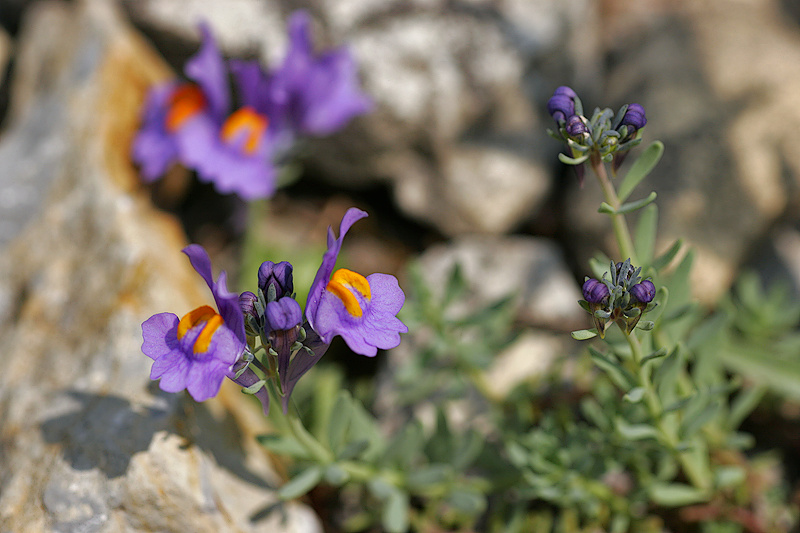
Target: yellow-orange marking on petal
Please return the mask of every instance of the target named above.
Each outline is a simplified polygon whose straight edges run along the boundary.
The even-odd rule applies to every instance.
[[[221,316],[217,313],[209,306],[201,306],[188,313],[180,320],[177,330],[177,338],[180,339],[191,329],[199,324],[204,323],[203,329],[195,341],[193,348],[193,353],[199,353],[207,351],[214,333],[224,322]]]
[[[194,116],[206,107],[206,99],[200,87],[192,84],[185,84],[175,90],[170,97],[169,108],[166,117],[165,126],[170,132],[174,132],[182,126],[185,121]]]
[[[338,269],[332,276],[325,289],[334,294],[343,302],[348,313],[355,317],[359,317],[363,315],[363,310],[354,292],[358,292],[364,299],[371,300],[371,291],[369,283],[364,276],[352,271],[345,269]]]
[[[246,140],[244,146],[244,151],[248,154],[252,154],[258,147],[259,140],[268,126],[268,118],[256,112],[253,108],[247,106],[239,109],[231,114],[226,120],[222,126],[220,136],[224,141],[229,142],[238,137],[242,132],[246,133]]]

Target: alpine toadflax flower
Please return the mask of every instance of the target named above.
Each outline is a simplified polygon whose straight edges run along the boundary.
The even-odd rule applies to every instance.
[[[343,48],[318,55],[314,54],[310,36],[311,18],[303,11],[292,14],[289,21],[289,45],[284,62],[272,72],[267,72],[255,61],[224,61],[209,28],[201,24],[203,40],[200,51],[188,61],[184,70],[190,81],[185,83],[173,81],[154,87],[148,96],[142,114],[142,126],[133,144],[132,158],[140,165],[144,180],[151,181],[161,176],[176,161],[196,171],[200,180],[211,182],[221,193],[235,193],[247,201],[272,195],[276,186],[277,169],[297,141],[308,135],[327,135],[341,128],[354,117],[371,109],[373,102],[359,89],[356,63],[349,51]],[[229,89],[229,67],[232,74],[238,100],[233,102]]]
[[[143,323],[143,352],[154,361],[151,374],[151,379],[161,379],[161,388],[169,393],[187,389],[194,399],[202,401],[216,395],[225,376],[231,379],[261,400],[265,414],[269,409],[268,381],[273,381],[285,413],[292,392],[298,380],[321,359],[335,336],[339,335],[354,352],[371,357],[379,350],[396,347],[407,328],[396,316],[404,302],[404,294],[394,276],[378,273],[364,276],[348,269],[334,270],[344,237],[354,222],[368,215],[363,211],[353,208],[345,212],[337,238],[329,227],[328,246],[310,290],[304,314],[295,298],[291,263],[265,261],[258,270],[258,293],[246,291],[239,295],[227,292],[224,271],[214,283],[209,257],[199,245],[192,245],[184,249],[193,266],[210,288],[218,310],[203,305],[180,318],[168,312],[155,315]]]
[[[177,392],[186,388],[195,401],[203,401],[216,395],[223,380],[229,373],[244,351],[246,344],[243,317],[239,304],[238,294],[227,292],[225,272],[221,273],[217,281],[213,280],[209,258],[204,249],[197,245],[191,245],[183,250],[194,268],[207,284],[215,300],[217,311],[206,304],[191,311],[181,318],[171,313],[156,314],[142,324],[143,341],[142,352],[154,361],[151,370],[151,380],[160,379],[160,388],[167,392]]]

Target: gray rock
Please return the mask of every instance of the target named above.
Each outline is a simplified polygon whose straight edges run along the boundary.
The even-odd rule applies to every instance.
[[[141,322],[156,312],[188,310],[210,299],[205,286],[179,251],[186,239],[176,221],[153,209],[127,154],[147,86],[168,72],[164,65],[122,21],[112,3],[96,0],[38,3],[29,10],[19,37],[19,66],[16,72],[12,120],[0,143],[0,173],[9,189],[30,187],[34,192],[0,258],[0,469],[0,532],[137,532],[141,531],[254,532],[319,532],[322,526],[308,509],[292,503],[267,512],[275,503],[274,488],[280,481],[265,453],[256,446],[253,434],[266,430],[257,406],[244,402],[236,386],[226,386],[215,400],[197,405],[182,395],[163,394],[148,380],[150,360],[141,353]]]
[[[565,332],[585,325],[585,314],[576,302],[582,297],[579,288],[563,261],[560,251],[553,243],[542,238],[512,237],[502,238],[482,237],[461,237],[451,243],[430,247],[418,260],[432,291],[442,291],[453,267],[458,264],[467,283],[469,298],[463,304],[466,308],[474,310],[491,304],[505,297],[514,296],[517,320],[532,326],[543,326]]]

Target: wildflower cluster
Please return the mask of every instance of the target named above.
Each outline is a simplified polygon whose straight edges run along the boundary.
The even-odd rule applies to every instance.
[[[200,245],[191,245],[184,249],[193,267],[207,284],[214,298],[218,312],[206,304],[179,318],[171,313],[161,313],[153,316],[142,324],[143,340],[142,351],[153,360],[151,379],[160,379],[160,387],[167,392],[177,392],[186,388],[196,401],[203,401],[216,395],[225,376],[246,388],[245,392],[256,395],[262,403],[265,413],[269,410],[269,387],[273,388],[281,399],[283,410],[287,411],[289,398],[298,380],[320,360],[335,336],[341,336],[354,352],[367,356],[376,356],[377,350],[396,347],[407,328],[396,316],[406,299],[394,276],[376,273],[366,277],[346,269],[334,270],[343,239],[354,222],[368,215],[363,211],[351,207],[343,217],[337,239],[329,228],[328,247],[310,289],[304,314],[293,293],[292,265],[287,262],[264,262],[259,269],[257,294],[247,291],[239,295],[227,291],[224,271],[214,282],[209,257]]]
[[[569,154],[560,158],[565,163],[578,166],[579,179],[583,182],[583,170],[582,163],[593,157],[612,164],[612,170],[616,171],[621,165],[630,150],[641,142],[641,130],[647,123],[644,108],[639,104],[635,103],[623,105],[615,114],[610,108],[595,108],[591,118],[585,117],[582,103],[575,91],[568,86],[561,86],[555,90],[547,105],[548,111],[555,121],[558,128],[556,131],[548,130],[549,134],[558,140],[567,143]]]
[[[142,125],[133,143],[132,156],[146,181],[152,181],[162,176],[176,161],[194,170],[201,180],[211,182],[221,193],[235,193],[247,201],[271,196],[276,187],[277,167],[285,161],[297,141],[306,136],[330,134],[345,126],[353,117],[371,110],[372,102],[359,88],[355,61],[346,47],[315,55],[310,35],[311,18],[301,11],[293,14],[289,21],[289,45],[283,64],[271,71],[265,71],[258,62],[239,60],[224,61],[208,25],[201,25],[202,47],[187,63],[184,70],[188,81],[173,80],[155,87],[149,93],[142,114]],[[233,77],[236,99],[232,98],[228,75]]]
[[[653,309],[657,305],[653,301],[655,294],[655,286],[650,279],[641,279],[641,267],[635,268],[630,264],[630,258],[625,261],[610,265],[611,279],[607,278],[606,272],[601,280],[587,277],[582,288],[584,299],[579,303],[591,313],[598,334],[603,338],[608,324],[616,323],[626,334],[630,334],[637,325],[643,314]],[[647,323],[648,328],[652,328],[652,323]]]

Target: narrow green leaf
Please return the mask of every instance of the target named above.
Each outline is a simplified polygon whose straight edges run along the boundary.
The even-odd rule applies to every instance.
[[[727,417],[725,423],[731,431],[736,430],[744,420],[758,405],[766,392],[766,387],[763,385],[753,385],[740,391],[733,400]]]
[[[370,442],[366,439],[358,439],[350,442],[346,444],[338,455],[337,459],[344,461],[354,459],[360,456],[369,446]]]
[[[654,203],[642,210],[638,220],[635,233],[634,242],[638,258],[642,265],[648,265],[652,262],[657,234],[658,208]]]
[[[721,406],[719,402],[715,401],[708,403],[703,409],[686,416],[682,423],[681,433],[684,438],[690,438],[706,424],[712,420],[720,410]]]
[[[353,410],[352,407],[352,401],[348,392],[343,390],[339,392],[330,416],[327,434],[329,446],[335,456],[339,453],[345,439],[346,434],[349,428]]]
[[[481,514],[486,508],[486,497],[482,494],[476,492],[472,492],[464,488],[456,488],[448,495],[448,503],[458,510],[471,516],[475,516]]]
[[[645,363],[646,363],[660,358],[666,356],[668,352],[666,348],[663,347],[658,350],[653,352],[643,357],[640,363],[643,367]]]
[[[273,452],[280,455],[284,455],[298,459],[308,459],[311,457],[307,450],[294,439],[294,438],[277,434],[267,434],[265,435],[260,435],[256,437],[257,441],[264,447]]]
[[[280,499],[286,501],[294,499],[307,493],[319,483],[323,476],[323,469],[319,466],[313,466],[308,468],[293,478],[278,490],[277,494]]]
[[[597,336],[597,329],[595,328],[588,329],[578,330],[571,332],[572,338],[576,340],[587,340],[593,338]]]
[[[336,464],[331,464],[325,469],[324,478],[327,483],[333,486],[341,486],[350,480],[350,474],[346,471]]]
[[[580,164],[584,162],[589,158],[589,154],[584,155],[577,158],[570,157],[563,153],[559,153],[558,156],[559,159],[562,163],[570,165],[576,165]]]
[[[683,246],[683,240],[678,239],[662,254],[653,260],[652,267],[659,271],[671,263]]]
[[[708,496],[705,492],[689,485],[678,483],[654,483],[648,487],[648,492],[651,498],[656,504],[668,507],[677,507],[705,501]]]
[[[659,395],[663,398],[669,398],[673,396],[673,393],[682,365],[683,360],[680,348],[676,347],[669,355],[665,357],[653,375],[653,383],[657,388]]]
[[[589,348],[590,354],[595,364],[607,373],[617,386],[626,391],[632,388],[636,383],[636,379],[629,371],[613,360],[590,346]]]
[[[456,451],[452,454],[451,465],[458,471],[464,471],[473,463],[483,450],[485,438],[475,431],[468,431],[457,440],[456,445]]]
[[[394,490],[389,496],[383,507],[382,520],[383,529],[389,533],[403,533],[407,531],[409,526],[409,514],[408,510],[409,504],[409,495],[398,490]]]
[[[618,195],[620,201],[624,202],[640,182],[653,170],[663,154],[664,147],[663,143],[659,141],[655,141],[647,147],[633,164],[622,181],[619,188]]]
[[[615,425],[618,432],[625,438],[631,440],[641,440],[650,438],[657,439],[658,437],[658,432],[655,427],[645,424],[630,424],[622,418],[618,417],[615,420]]]
[[[439,464],[433,464],[409,471],[406,479],[409,489],[413,491],[423,491],[430,488],[435,485],[441,484],[451,478],[453,473],[452,469],[449,465]]]
[[[598,212],[604,214],[615,214],[618,212],[611,205],[605,202],[601,202],[599,209],[598,207]]]
[[[623,399],[632,403],[636,403],[640,402],[643,398],[646,390],[642,387],[635,387],[629,391],[624,395]]]
[[[646,198],[623,204],[615,211],[620,214],[626,214],[638,210],[647,206],[653,202],[657,197],[657,193],[653,190]]]

